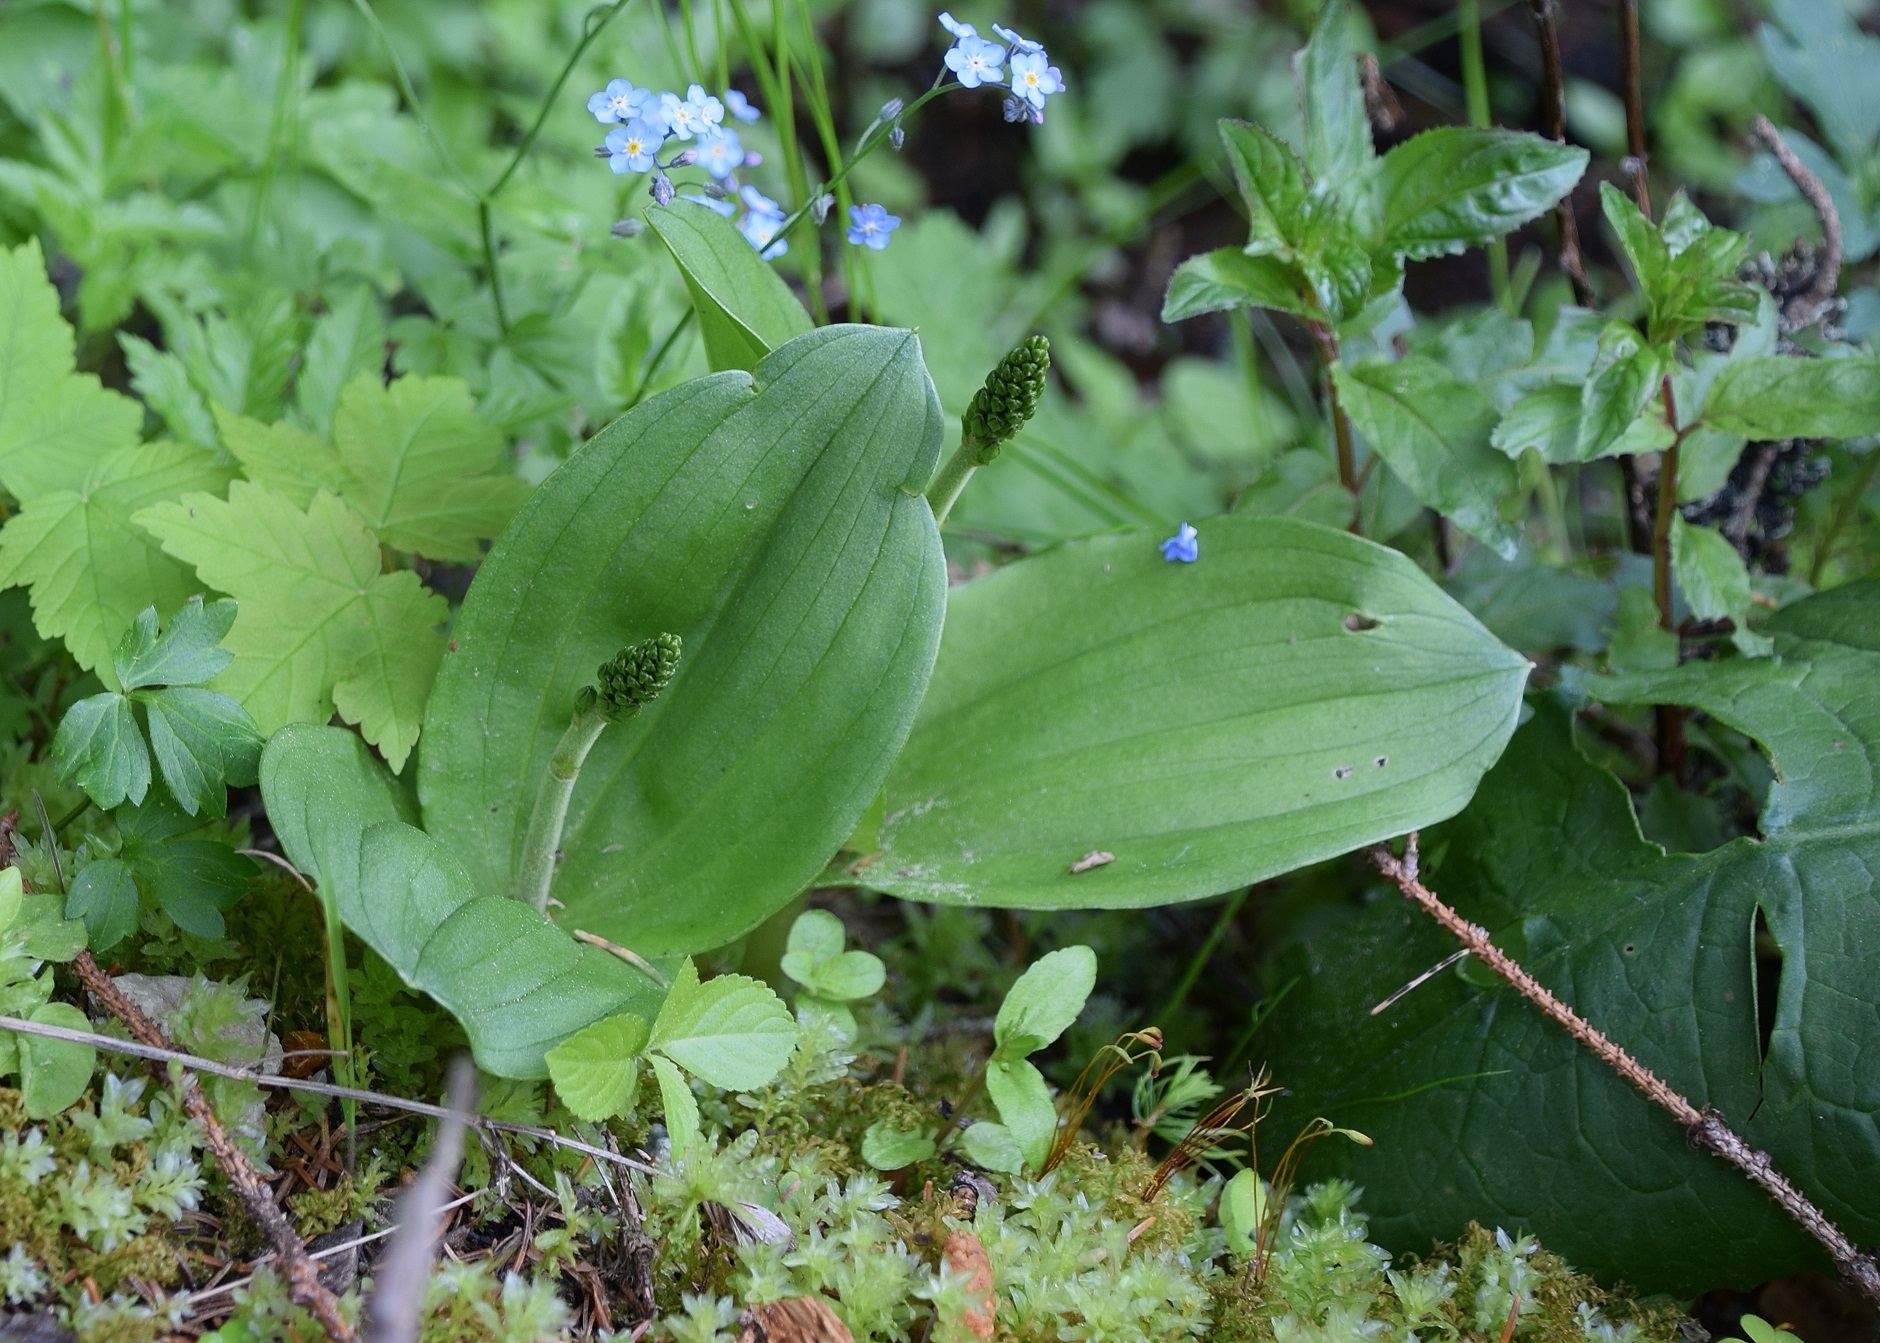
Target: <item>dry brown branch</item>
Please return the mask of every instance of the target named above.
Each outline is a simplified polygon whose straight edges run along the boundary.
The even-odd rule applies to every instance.
[[[1807,291],[1789,298],[1783,315],[1793,330],[1800,330],[1820,319],[1828,309],[1838,290],[1843,254],[1842,230],[1836,207],[1822,182],[1801,161],[1765,116],[1758,114],[1752,122],[1752,132],[1770,151],[1799,192],[1814,210],[1823,228],[1824,248],[1813,282]]]
[[[446,1107],[365,1090],[278,1075],[263,1074],[167,1048],[0,1015],[0,1030],[89,1045],[96,1049],[177,1064],[189,1070],[251,1083],[258,1086],[304,1092],[393,1109],[443,1120],[453,1113]],[[477,1116],[473,1124],[479,1131],[512,1133],[584,1153],[601,1161],[649,1175],[661,1173],[654,1167],[600,1147],[566,1137],[553,1130]],[[991,1021],[987,1018],[982,1033],[991,1033]]]
[[[185,1110],[201,1131],[206,1146],[215,1157],[249,1213],[269,1239],[283,1269],[293,1301],[312,1314],[334,1343],[355,1343],[356,1333],[341,1313],[337,1298],[322,1283],[304,1244],[272,1196],[272,1192],[221,1123],[193,1073],[181,1071],[176,1084]],[[151,1048],[174,1049],[166,1034],[98,967],[88,951],[81,952],[72,963],[73,969],[93,997],[123,1022],[135,1038]]]
[[[1371,852],[1373,862],[1402,892],[1459,940],[1477,960],[1486,965],[1646,1097],[1673,1115],[1694,1144],[1729,1162],[1761,1188],[1824,1247],[1842,1275],[1880,1306],[1880,1262],[1859,1250],[1837,1227],[1777,1170],[1768,1154],[1755,1150],[1729,1127],[1723,1116],[1709,1106],[1701,1110],[1555,996],[1494,944],[1485,928],[1465,919],[1420,882],[1418,875],[1418,835],[1412,831],[1401,860],[1381,846]]]
[[[1620,0],[1619,11],[1623,74],[1623,96],[1627,128],[1628,153],[1621,166],[1630,175],[1638,208],[1649,220],[1653,213],[1650,193],[1642,91],[1641,46],[1638,0]]]
[[[446,1089],[450,1117],[440,1122],[427,1163],[399,1200],[400,1234],[393,1239],[377,1267],[375,1288],[367,1306],[370,1339],[375,1343],[416,1343],[421,1329],[426,1285],[431,1276],[437,1238],[449,1193],[462,1159],[464,1134],[475,1106],[477,1083],[475,1066],[462,1054],[452,1060]]]

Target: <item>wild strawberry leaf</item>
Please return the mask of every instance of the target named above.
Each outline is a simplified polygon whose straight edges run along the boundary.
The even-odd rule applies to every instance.
[[[203,582],[238,599],[241,608],[225,642],[235,658],[212,686],[239,701],[266,736],[288,722],[325,722],[336,708],[400,769],[418,736],[422,712],[444,648],[445,599],[428,592],[411,571],[383,572],[378,544],[360,516],[329,494],[318,493],[304,512],[277,494],[246,481],[234,482],[227,502],[202,493],[140,512],[136,521],[162,543],[167,553],[194,565]]]

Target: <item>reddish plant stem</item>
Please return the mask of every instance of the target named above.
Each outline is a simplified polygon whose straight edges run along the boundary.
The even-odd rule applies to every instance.
[[[274,1199],[271,1190],[215,1114],[209,1100],[194,1075],[180,1069],[175,1072],[176,1085],[185,1111],[201,1130],[206,1146],[218,1161],[248,1211],[272,1244],[289,1286],[292,1299],[314,1316],[334,1343],[355,1343],[356,1333],[340,1311],[337,1299],[319,1280],[318,1271],[301,1240]],[[96,964],[89,951],[81,951],[71,966],[92,996],[123,1022],[135,1039],[152,1049],[176,1049],[161,1027],[150,1019]]]
[[[1640,210],[1649,220],[1653,214],[1647,168],[1648,162],[1642,92],[1640,24],[1637,0],[1621,0],[1620,11],[1623,75],[1623,97],[1626,115],[1628,150],[1627,170],[1631,175],[1635,199]]]
[[[1357,474],[1350,425],[1339,398],[1334,373],[1339,355],[1337,336],[1323,323],[1308,318],[1305,324],[1318,351],[1324,374],[1328,402],[1331,413],[1340,484],[1353,495],[1353,516],[1348,528],[1354,534],[1360,533],[1360,518],[1357,496],[1362,483]]]
[[[1691,1142],[1730,1163],[1764,1191],[1825,1248],[1844,1277],[1880,1306],[1880,1262],[1859,1250],[1837,1227],[1777,1170],[1768,1154],[1754,1149],[1729,1127],[1722,1115],[1708,1106],[1701,1110],[1554,995],[1494,944],[1486,930],[1463,917],[1420,882],[1418,874],[1418,835],[1410,833],[1402,860],[1383,847],[1372,850],[1373,863],[1399,890],[1445,928],[1471,953],[1638,1091],[1671,1114],[1686,1131]]]
[[[1564,82],[1557,26],[1555,22],[1553,0],[1530,0],[1530,7],[1541,52],[1542,74],[1540,108],[1545,135],[1558,143],[1565,143]],[[1569,279],[1578,305],[1591,308],[1594,304],[1594,295],[1585,268],[1571,192],[1557,203],[1556,212],[1560,237],[1559,266]]]
[[[1661,394],[1668,424],[1676,436],[1661,457],[1652,535],[1653,584],[1661,629],[1675,633],[1671,561],[1671,531],[1677,508],[1677,482],[1681,444],[1686,431],[1678,425],[1677,407],[1670,374],[1662,380]],[[1659,767],[1682,785],[1687,777],[1687,757],[1684,732],[1685,710],[1677,705],[1657,705],[1656,713]]]

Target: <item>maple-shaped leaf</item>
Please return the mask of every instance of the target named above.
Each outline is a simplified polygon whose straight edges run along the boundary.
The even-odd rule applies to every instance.
[[[203,582],[238,599],[241,611],[224,642],[235,658],[212,684],[247,708],[265,735],[290,722],[325,722],[337,708],[399,770],[417,739],[423,709],[444,650],[443,626],[449,606],[408,571],[382,572],[379,543],[359,515],[329,492],[317,490],[306,509],[251,481],[235,481],[226,501],[202,493],[144,510],[134,520],[158,539],[167,553],[194,566]]]
[[[10,250],[0,249],[0,484],[24,505],[57,490],[78,490],[92,470],[114,450],[138,443],[144,410],[136,401],[104,388],[94,375],[75,373],[73,333],[61,315],[57,292],[49,281],[37,240]]]
[[[30,586],[35,625],[45,638],[61,638],[80,666],[96,672],[112,691],[119,688],[111,656],[139,612],[151,606],[163,611],[175,610],[202,587],[186,566],[162,552],[149,536],[130,524],[133,515],[151,504],[174,500],[186,492],[221,491],[234,473],[216,464],[206,451],[174,441],[122,447],[105,456],[71,488],[51,489],[27,499],[21,512],[0,531],[0,586]]]

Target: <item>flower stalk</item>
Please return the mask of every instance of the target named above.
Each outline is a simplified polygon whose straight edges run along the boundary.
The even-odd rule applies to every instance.
[[[962,417],[961,446],[940,469],[926,490],[937,523],[942,525],[973,472],[996,459],[1005,442],[1009,441],[1036,412],[1050,364],[1049,342],[1043,335],[1033,335],[1009,352],[988,377]]]
[[[577,694],[571,721],[551,756],[537,794],[512,895],[546,915],[560,841],[575,783],[587,756],[608,725],[629,720],[660,695],[675,674],[682,650],[681,637],[667,632],[628,647],[598,669],[596,684],[585,687]]]

